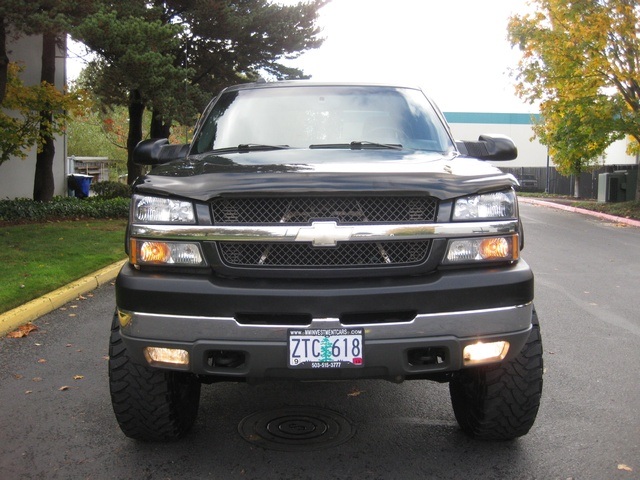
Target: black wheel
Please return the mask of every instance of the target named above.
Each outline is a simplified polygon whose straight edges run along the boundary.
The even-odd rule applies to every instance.
[[[527,342],[518,356],[507,362],[462,370],[453,376],[449,386],[453,409],[457,421],[464,432],[475,438],[485,440],[510,440],[526,434],[533,425],[539,408],[543,381],[543,371],[542,346],[538,319],[534,309],[532,321],[533,327]]]
[[[180,438],[188,432],[196,419],[199,403],[201,383],[191,374],[155,369],[132,362],[127,355],[127,350],[121,338],[118,318],[115,314],[111,330],[109,353],[109,380],[112,403],[116,418],[122,431],[130,438],[147,441],[168,441]]]

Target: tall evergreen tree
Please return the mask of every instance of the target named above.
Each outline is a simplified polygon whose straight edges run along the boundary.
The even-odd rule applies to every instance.
[[[291,58],[320,45],[319,30],[315,24],[319,9],[329,0],[313,0],[288,7],[263,0],[204,0],[130,1],[118,0],[109,3],[109,7],[89,17],[74,31],[74,35],[100,55],[92,67],[91,85],[106,104],[127,105],[130,111],[129,140],[129,183],[133,182],[140,172],[140,168],[131,162],[131,151],[141,138],[142,112],[148,108],[153,112],[150,129],[152,137],[167,137],[174,118],[188,125],[215,92],[230,84],[256,80],[262,71],[279,79],[303,77],[303,71],[289,68],[280,63],[281,58]]]

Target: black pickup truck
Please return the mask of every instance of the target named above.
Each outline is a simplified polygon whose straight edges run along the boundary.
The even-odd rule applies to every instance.
[[[478,439],[511,439],[526,434],[535,422],[542,390],[542,347],[534,304],[534,280],[530,267],[519,257],[524,240],[515,191],[517,180],[486,162],[516,159],[517,151],[511,140],[501,135],[484,135],[474,142],[455,142],[442,112],[419,89],[387,85],[296,82],[252,83],[224,89],[205,109],[190,145],[170,145],[166,139],[145,140],[134,151],[135,161],[153,167],[135,183],[125,242],[129,259],[116,280],[116,309],[111,330],[109,372],[112,402],[119,425],[127,436],[141,440],[168,440],[182,437],[196,420],[202,384],[225,381],[384,379],[394,382],[418,379],[448,382],[454,413],[463,431]]]

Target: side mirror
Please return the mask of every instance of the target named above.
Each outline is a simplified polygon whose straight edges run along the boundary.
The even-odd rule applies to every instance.
[[[479,135],[478,141],[474,142],[470,141],[457,141],[456,145],[460,153],[467,156],[477,158],[481,160],[507,161],[516,159],[518,154],[516,146],[510,138],[499,134],[494,134],[488,135]]]
[[[133,154],[133,162],[140,165],[158,165],[167,163],[171,161],[187,157],[189,148],[188,144],[170,145],[168,139],[163,139],[151,139],[141,141],[134,149]]]

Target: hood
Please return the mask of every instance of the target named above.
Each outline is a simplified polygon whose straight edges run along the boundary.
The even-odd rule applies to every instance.
[[[367,149],[361,150],[339,149],[292,149],[260,152],[237,153],[220,155],[210,154],[197,155],[156,167],[150,173],[137,181],[135,191],[141,193],[177,196],[206,202],[214,197],[227,194],[254,195],[295,194],[345,192],[369,193],[426,194],[443,200],[460,196],[516,186],[515,178],[484,162],[471,158],[433,152]]]

